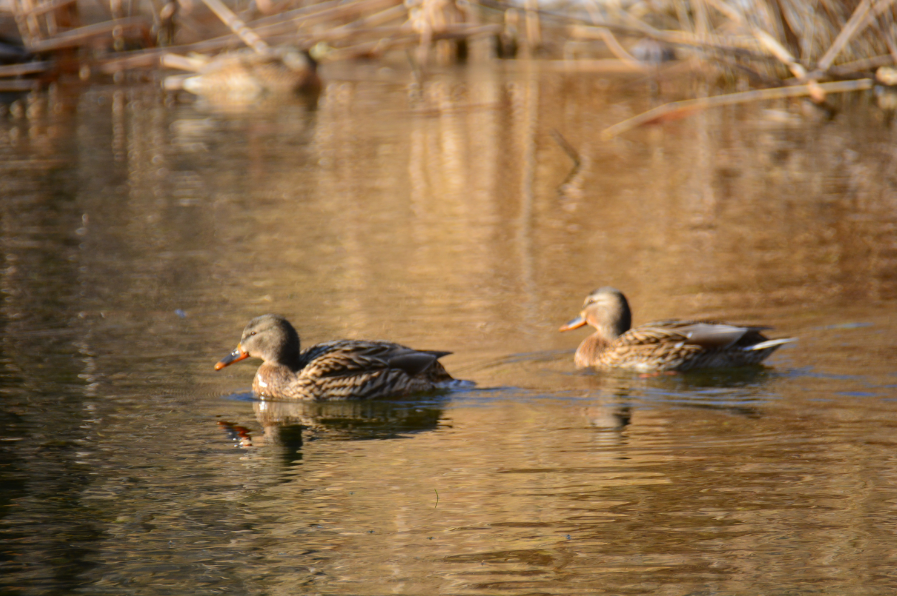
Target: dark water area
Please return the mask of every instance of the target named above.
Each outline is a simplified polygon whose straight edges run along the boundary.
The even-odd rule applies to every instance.
[[[897,588],[897,134],[866,96],[835,98],[842,109],[831,122],[819,118],[798,102],[755,104],[706,112],[602,142],[600,131],[657,103],[708,92],[697,84],[682,90],[639,80],[517,67],[473,67],[436,73],[418,88],[400,68],[356,65],[330,69],[319,107],[264,105],[244,109],[166,102],[153,87],[98,87],[26,100],[0,121],[0,592],[11,594],[893,594]],[[255,365],[245,362],[216,373],[212,365],[234,347],[247,320],[270,311],[293,321],[306,345],[338,338],[388,339],[424,349],[451,350],[446,369],[477,387],[401,401],[313,404],[254,401],[248,393]],[[772,325],[774,337],[797,337],[760,368],[653,377],[575,370],[572,353],[586,332],[558,333],[591,289],[613,284],[627,294],[637,323],[677,317]],[[552,136],[559,132],[582,156],[579,170]]]

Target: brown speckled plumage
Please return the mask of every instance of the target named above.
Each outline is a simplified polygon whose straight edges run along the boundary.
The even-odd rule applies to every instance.
[[[315,400],[368,399],[402,396],[450,386],[454,381],[437,359],[451,352],[417,350],[386,341],[341,340],[321,343],[301,352],[298,334],[285,318],[275,315],[263,315],[252,320],[245,328],[239,345],[231,354],[215,365],[217,370],[250,356],[260,358],[264,361],[256,373],[253,383],[253,391],[258,397],[276,399]]]
[[[601,369],[629,369],[643,372],[684,371],[699,368],[732,367],[759,364],[783,344],[795,339],[768,339],[761,332],[769,327],[749,327],[704,321],[674,320],[657,321],[631,329],[631,313],[625,296],[614,288],[604,287],[590,293],[579,316],[560,328],[562,332],[588,324],[595,328],[595,332],[581,343],[575,354],[576,367],[593,367]]]

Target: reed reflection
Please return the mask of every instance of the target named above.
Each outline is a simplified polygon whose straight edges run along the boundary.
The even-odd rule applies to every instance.
[[[187,105],[168,109],[149,93],[88,93],[74,103],[79,118],[0,121],[0,151],[12,163],[2,179],[2,347],[5,509],[3,539],[10,544],[4,586],[22,586],[40,575],[47,591],[89,590],[91,581],[111,589],[232,590],[236,586],[288,593],[305,581],[321,592],[656,592],[659,584],[681,592],[758,593],[823,586],[834,594],[887,588],[894,567],[893,375],[891,306],[895,298],[893,134],[855,114],[821,127],[778,123],[754,107],[714,112],[629,135],[614,144],[588,144],[604,127],[641,107],[588,77],[516,72],[482,84],[449,72],[439,94],[440,110],[412,110],[397,85],[357,82],[329,91],[312,119],[200,114]],[[323,404],[246,404],[220,399],[234,381],[214,377],[209,365],[250,316],[269,311],[296,313],[312,343],[338,337],[376,337],[454,351],[451,370],[495,389],[419,403]],[[770,358],[774,369],[648,378],[573,371],[572,353],[580,338],[562,337],[555,329],[595,280],[618,285],[652,320],[672,316],[767,322],[802,341]],[[554,128],[586,157],[573,194],[557,196],[571,163],[549,135]],[[231,450],[209,419],[231,420],[233,432],[273,449]]]

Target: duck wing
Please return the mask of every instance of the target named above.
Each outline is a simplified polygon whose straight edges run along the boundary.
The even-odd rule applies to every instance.
[[[393,350],[387,357],[388,367],[400,369],[410,376],[416,376],[423,372],[431,366],[441,357],[451,354],[451,352],[427,351],[421,351],[403,347],[404,346],[397,346],[401,350]]]
[[[305,365],[300,374],[311,377],[343,377],[367,374],[386,369],[398,369],[413,377],[422,374],[441,357],[452,352],[417,350],[390,342],[378,341],[341,340],[316,345],[302,354]]]
[[[723,323],[703,321],[673,320],[651,322],[631,330],[620,337],[620,342],[627,344],[641,344],[670,343],[696,345],[706,349],[726,349],[732,347],[748,347],[767,340],[760,332],[771,328],[757,326],[753,327],[739,326]]]

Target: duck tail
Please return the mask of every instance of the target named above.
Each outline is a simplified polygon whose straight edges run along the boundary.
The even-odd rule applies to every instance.
[[[778,339],[773,339],[764,341],[744,348],[747,351],[757,351],[777,348],[787,343],[796,342],[798,338],[782,338]]]

